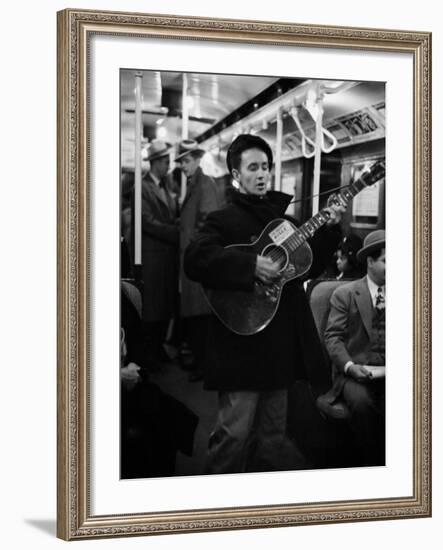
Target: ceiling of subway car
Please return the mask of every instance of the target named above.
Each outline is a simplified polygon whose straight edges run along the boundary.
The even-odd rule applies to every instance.
[[[324,147],[341,148],[385,137],[385,85],[381,82],[363,82],[343,83],[337,82],[337,91],[324,94],[323,99],[323,118],[322,122]],[[282,154],[282,162],[302,156],[304,151],[311,155],[316,139],[316,121],[310,108],[304,104],[297,107],[297,111],[299,126],[290,112],[283,110],[282,123],[283,127]],[[276,120],[271,120],[266,129],[259,133],[275,148],[276,144]],[[306,141],[303,148],[303,137]]]
[[[224,161],[226,149],[236,134],[244,132],[253,132],[267,139],[275,151],[277,144],[277,110],[281,113],[282,134],[281,151],[282,162],[311,153],[315,142],[315,113],[307,100],[298,104],[295,98],[307,97],[300,92],[318,88],[319,82],[327,92],[322,93],[323,117],[322,123],[324,146],[343,147],[385,137],[385,86],[383,82],[352,82],[285,79],[284,93],[280,90],[278,77],[267,77],[188,73],[185,78],[187,87],[188,133],[189,138],[198,139],[210,153],[208,168],[212,175],[220,175],[226,170]],[[143,148],[156,137],[174,144],[181,140],[183,120],[183,74],[175,72],[142,71],[142,104]],[[122,167],[131,169],[134,165],[135,91],[135,70],[121,70],[121,131]],[[278,97],[266,95],[267,91],[277,87],[279,93]],[[263,104],[263,98],[272,97],[269,103]],[[292,105],[297,105],[295,112]]]
[[[194,139],[279,79],[275,77],[257,77],[230,75],[187,73],[189,122],[188,137]],[[183,74],[176,72],[141,71],[143,76],[142,83],[142,110],[143,140],[145,144],[156,137],[174,144],[180,140],[182,135],[183,111],[182,91],[183,87]],[[135,70],[121,70],[121,109],[122,165],[133,165],[134,153],[135,107]]]

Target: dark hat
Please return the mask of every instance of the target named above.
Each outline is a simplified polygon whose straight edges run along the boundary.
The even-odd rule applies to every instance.
[[[369,255],[373,252],[385,247],[385,230],[375,230],[367,235],[364,240],[363,246],[357,253],[357,260],[362,261]]]
[[[197,141],[189,139],[185,139],[179,143],[178,156],[174,160],[174,162],[178,162],[188,154],[193,153],[197,156],[202,156],[205,154],[205,150],[201,149]]]
[[[157,139],[152,141],[149,147],[148,151],[148,155],[146,160],[150,161],[161,158],[165,156],[169,155],[169,151],[171,147],[171,144]]]

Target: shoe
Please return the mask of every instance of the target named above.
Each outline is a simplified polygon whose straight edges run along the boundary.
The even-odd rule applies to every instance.
[[[316,403],[318,409],[323,418],[336,420],[343,421],[349,419],[351,415],[348,407],[345,402],[339,399],[331,402],[330,396],[326,395],[322,395],[317,398]]]

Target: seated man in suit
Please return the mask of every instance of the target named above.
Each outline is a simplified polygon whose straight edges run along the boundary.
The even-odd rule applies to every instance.
[[[324,336],[326,348],[337,372],[332,389],[326,394],[331,403],[339,397],[343,398],[349,408],[351,415],[351,427],[354,432],[359,465],[383,465],[385,461],[385,380],[384,376],[385,364],[385,230],[375,230],[366,237],[362,248],[358,251],[357,258],[366,265],[367,275],[361,279],[342,285],[335,290],[331,298],[331,308]]]

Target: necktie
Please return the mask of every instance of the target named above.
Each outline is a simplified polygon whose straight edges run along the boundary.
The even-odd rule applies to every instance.
[[[379,312],[383,311],[385,308],[385,298],[383,294],[383,291],[381,287],[378,287],[376,296],[375,307]]]
[[[158,186],[160,194],[164,202],[167,202],[167,197],[166,182],[163,180],[165,179],[161,179]]]

